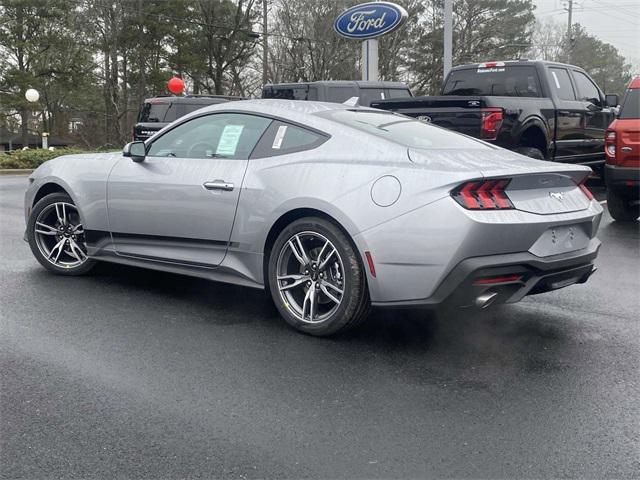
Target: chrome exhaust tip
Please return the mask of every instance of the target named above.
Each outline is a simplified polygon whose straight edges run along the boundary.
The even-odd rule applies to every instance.
[[[475,301],[475,306],[482,309],[489,307],[495,300],[499,294],[496,292],[490,291],[482,294],[477,297]]]

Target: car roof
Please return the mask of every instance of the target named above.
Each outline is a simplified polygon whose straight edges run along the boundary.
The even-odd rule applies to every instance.
[[[640,76],[637,76],[631,81],[628,88],[631,89],[640,89]]]
[[[344,128],[332,121],[312,114],[322,112],[336,110],[371,110],[379,112],[381,111],[364,107],[357,107],[336,103],[313,101],[274,99],[252,99],[234,102],[227,102],[202,108],[181,118],[184,119],[210,112],[224,111],[252,113],[277,118],[333,133],[334,129]]]
[[[354,81],[340,80],[330,80],[326,81],[300,82],[265,84],[263,88],[293,87],[308,86],[317,86],[321,85],[334,86],[356,86],[360,88],[397,88],[408,89],[407,85],[401,82],[383,81],[360,81],[352,80]]]
[[[220,103],[232,100],[242,100],[244,97],[219,95],[188,95],[184,96],[159,96],[145,99],[145,103],[160,104],[200,104],[207,105]]]
[[[541,60],[517,59],[515,60],[505,60],[491,61],[472,63],[467,63],[453,67],[451,71],[459,70],[477,68],[481,68],[488,65],[486,64],[502,64],[497,66],[512,66],[531,65],[529,66],[538,65],[546,65],[566,67],[582,70],[581,68],[574,65],[551,61]]]

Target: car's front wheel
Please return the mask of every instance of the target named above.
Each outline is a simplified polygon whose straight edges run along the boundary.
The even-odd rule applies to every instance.
[[[54,193],[44,197],[36,203],[30,214],[27,226],[27,238],[32,252],[41,265],[51,272],[63,275],[80,275],[88,272],[94,266],[95,261],[88,258],[83,227],[81,222],[79,213],[71,198],[66,193]]]
[[[613,191],[609,190],[607,193],[607,203],[610,214],[616,221],[628,221],[626,222],[635,221],[640,215],[640,204],[633,202],[633,197],[625,197]]]
[[[294,221],[280,233],[271,250],[268,269],[270,291],[276,306],[288,324],[300,331],[317,336],[328,336],[354,327],[366,317],[369,307],[369,299],[365,273],[356,251],[348,238],[336,225],[322,218],[309,217]]]

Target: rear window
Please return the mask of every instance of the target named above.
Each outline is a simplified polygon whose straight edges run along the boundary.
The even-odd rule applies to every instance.
[[[443,90],[443,95],[476,95],[522,97],[540,97],[540,86],[535,68],[531,66],[504,66],[489,68],[476,68],[452,71],[448,77]]]
[[[305,85],[290,87],[270,87],[263,89],[262,98],[282,99],[293,100],[308,100],[310,101],[318,99],[317,87]]]
[[[204,108],[211,105],[212,104],[184,104],[180,105],[180,113],[179,111],[180,116],[183,116],[189,113],[191,113],[202,108]]]
[[[411,94],[409,90],[405,89],[389,89],[388,92],[388,98],[410,98]]]
[[[360,90],[359,101],[360,105],[364,106],[368,106],[374,101],[381,100],[385,100],[385,94],[384,89],[380,88],[374,89],[376,88],[365,88]]]
[[[412,118],[392,113],[364,110],[334,110],[316,113],[320,117],[326,118],[359,130],[411,148],[420,149],[488,149],[492,148],[477,140],[433,125],[427,124]]]
[[[171,106],[171,103],[155,103],[145,102],[140,112],[139,116],[138,121],[142,123],[146,123],[165,122],[165,118],[167,113]]]
[[[626,94],[620,111],[619,118],[622,119],[640,119],[640,89],[629,89]]]

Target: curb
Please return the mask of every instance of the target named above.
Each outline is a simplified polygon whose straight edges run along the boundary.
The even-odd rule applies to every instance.
[[[33,172],[33,169],[0,169],[0,175],[27,175]]]

